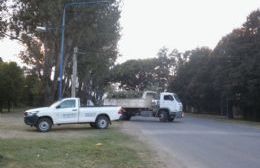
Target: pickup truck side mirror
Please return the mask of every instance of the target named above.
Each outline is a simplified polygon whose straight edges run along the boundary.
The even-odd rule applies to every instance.
[[[55,109],[58,109],[62,106],[59,105],[55,107],[57,108]]]

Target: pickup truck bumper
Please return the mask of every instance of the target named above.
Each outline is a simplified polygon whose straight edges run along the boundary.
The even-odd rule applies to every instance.
[[[184,116],[184,112],[170,112],[170,115],[173,116],[175,117],[173,118],[183,118]]]
[[[25,116],[24,119],[25,124],[32,126],[36,125],[37,122],[39,117],[37,115],[33,115],[31,116]]]

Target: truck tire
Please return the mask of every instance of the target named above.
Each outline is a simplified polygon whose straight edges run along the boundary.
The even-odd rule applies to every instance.
[[[38,131],[41,132],[48,132],[52,127],[52,121],[48,118],[40,118],[37,123],[36,126]]]
[[[122,116],[122,120],[129,121],[131,119],[131,115],[127,114],[125,114]]]
[[[108,128],[109,124],[109,120],[108,117],[107,117],[103,115],[102,115],[98,117],[95,124],[98,129],[104,129]]]
[[[173,122],[175,118],[173,115],[173,117],[169,116],[168,119],[169,122]]]
[[[163,111],[160,112],[159,116],[159,120],[162,122],[167,122],[169,117],[169,116],[168,112],[163,110]]]
[[[97,127],[96,123],[90,123],[90,126],[93,128],[97,128]]]

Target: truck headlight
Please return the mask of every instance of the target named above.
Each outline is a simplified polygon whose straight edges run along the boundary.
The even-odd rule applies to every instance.
[[[32,112],[25,112],[24,115],[26,116],[30,116],[35,115],[40,111],[34,111]]]

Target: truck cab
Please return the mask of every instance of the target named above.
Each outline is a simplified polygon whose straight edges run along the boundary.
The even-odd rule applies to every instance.
[[[160,97],[158,101],[157,102],[157,107],[155,116],[158,116],[161,122],[162,121],[172,121],[176,118],[180,118],[184,117],[183,108],[183,106],[180,100],[176,94],[174,93],[166,92],[162,92],[161,94],[160,92]]]

